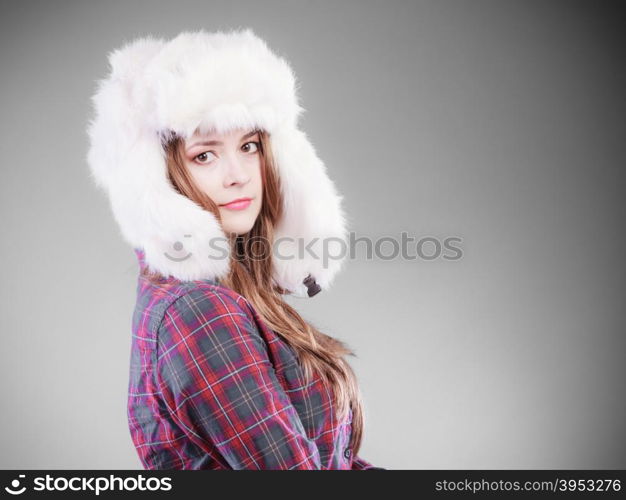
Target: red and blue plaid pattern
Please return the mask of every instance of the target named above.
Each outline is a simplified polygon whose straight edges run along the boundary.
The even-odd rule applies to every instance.
[[[305,469],[332,470],[379,469],[357,456],[353,456],[349,445],[352,413],[345,421],[337,421],[331,405],[331,395],[319,377],[307,384],[293,349],[273,331],[267,327],[247,300],[233,291],[210,280],[183,282],[170,277],[155,285],[139,276],[137,288],[137,301],[134,313],[128,400],[128,418],[131,437],[145,469]],[[135,249],[141,269],[145,268],[143,250]]]

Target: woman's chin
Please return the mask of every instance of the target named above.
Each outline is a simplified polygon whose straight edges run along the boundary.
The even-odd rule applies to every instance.
[[[232,235],[243,235],[248,233],[252,228],[254,224],[254,221],[249,222],[245,221],[239,221],[235,223],[231,222],[223,224],[223,229],[225,233]]]

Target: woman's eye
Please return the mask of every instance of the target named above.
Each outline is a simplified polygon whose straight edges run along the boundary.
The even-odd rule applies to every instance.
[[[206,164],[210,163],[215,155],[211,151],[207,151],[202,153],[193,158],[195,162],[201,164]],[[260,143],[255,141],[251,141],[243,145],[242,149],[246,152],[254,153],[260,151]],[[249,150],[251,144],[254,149]]]
[[[199,163],[204,164],[208,163],[206,159],[210,159],[208,155],[210,154],[213,155],[211,152],[207,151],[200,154],[195,157],[194,160],[195,161]]]
[[[255,152],[259,151],[259,146],[260,146],[259,142],[252,141],[243,145],[242,148],[247,148],[245,147],[251,144],[254,145],[255,149],[252,151],[245,151],[248,152]]]

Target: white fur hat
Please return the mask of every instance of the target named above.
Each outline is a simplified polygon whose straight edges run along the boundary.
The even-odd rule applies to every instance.
[[[283,215],[276,228],[277,251],[281,257],[274,256],[274,282],[297,296],[306,297],[308,290],[303,281],[310,275],[322,289],[327,289],[342,266],[347,245],[346,217],[341,206],[342,200],[306,135],[298,128],[297,118],[305,110],[298,103],[296,78],[288,62],[270,50],[264,41],[248,28],[226,32],[184,32],[167,41],[149,36],[136,39],[109,54],[110,74],[99,82],[93,101],[95,116],[88,125],[90,144],[87,160],[93,179],[108,195],[113,213],[125,240],[136,249],[143,250],[148,268],[184,281],[221,278],[228,273],[230,248],[225,244],[215,244],[215,237],[226,243],[226,236],[214,215],[177,192],[169,181],[162,143],[163,134],[173,132],[187,139],[198,129],[225,132],[233,129],[258,127],[267,131],[281,182],[284,200]]]

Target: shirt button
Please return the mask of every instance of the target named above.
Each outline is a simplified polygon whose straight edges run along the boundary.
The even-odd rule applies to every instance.
[[[346,458],[350,458],[351,454],[351,450],[350,448],[346,448],[344,452],[345,459]]]

